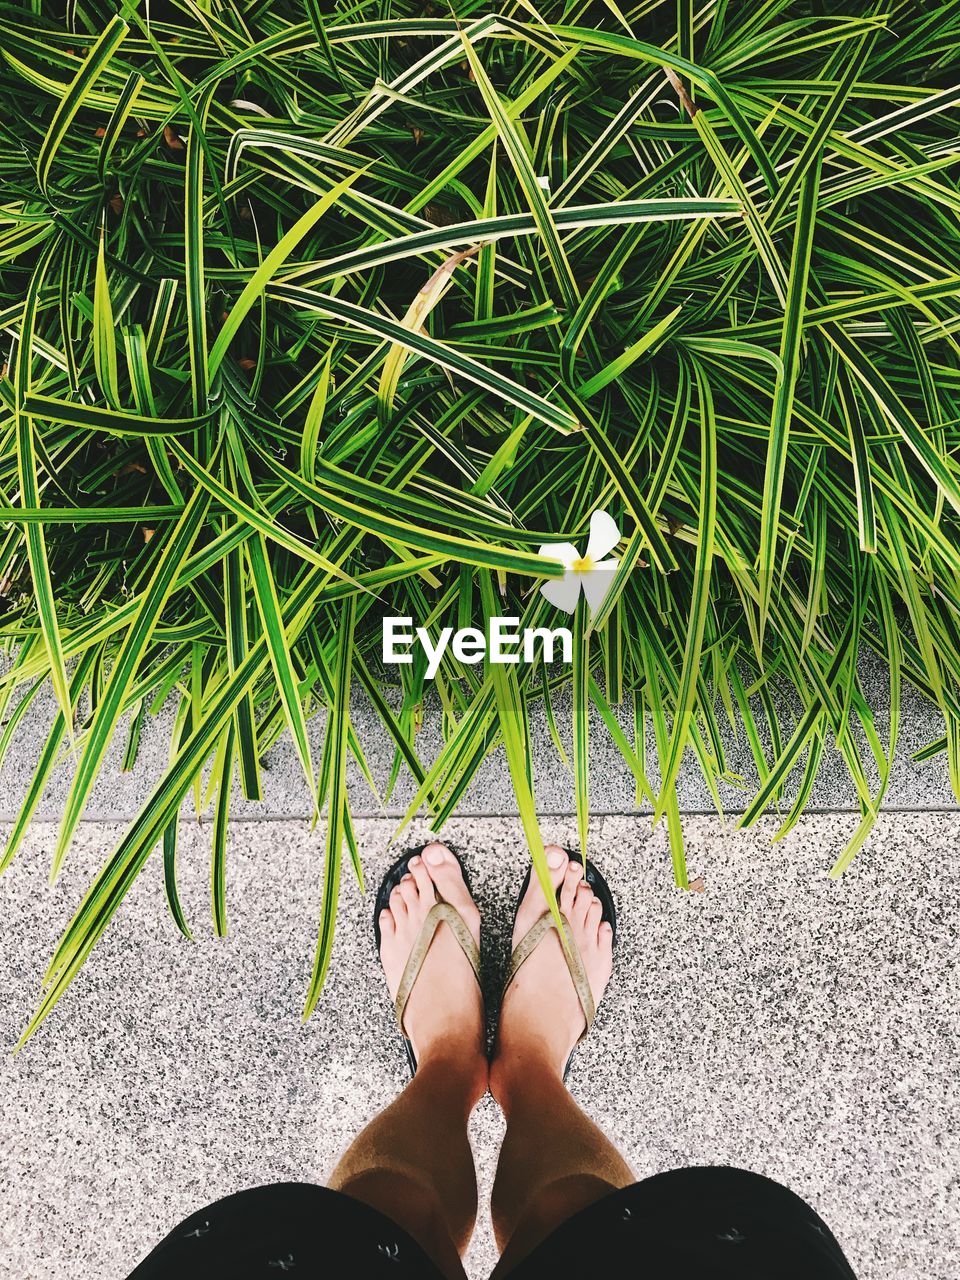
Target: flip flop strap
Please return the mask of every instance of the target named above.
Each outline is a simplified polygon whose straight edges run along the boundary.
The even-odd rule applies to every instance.
[[[581,953],[574,939],[571,926],[565,915],[560,915],[567,944],[563,951],[565,960],[586,1020],[585,1036],[589,1030],[596,1015],[596,1007]],[[517,945],[512,954],[510,968],[504,988],[504,994],[519,970],[536,948],[550,929],[557,929],[557,923],[551,912],[546,911],[534,924]]]
[[[444,923],[448,925],[470,965],[479,984],[480,981],[480,952],[473,936],[458,911],[446,901],[438,900],[430,909],[417,936],[406,963],[395,1000],[395,1007],[398,1024],[402,1032],[405,1009],[437,929]]]

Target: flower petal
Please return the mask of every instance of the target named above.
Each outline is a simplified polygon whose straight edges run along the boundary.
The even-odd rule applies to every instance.
[[[597,510],[591,516],[589,541],[586,552],[586,557],[595,562],[601,561],[616,546],[620,539],[620,532],[616,523],[610,515],[604,510]]]
[[[615,571],[619,562],[615,559],[609,559],[595,565],[593,569],[581,576],[584,594],[590,607],[591,614],[595,613],[601,606],[612,585]]]
[[[540,588],[541,594],[552,604],[559,609],[569,614],[574,614],[580,592],[581,583],[585,583],[586,575],[577,574],[568,570],[561,579],[554,579],[542,584]]]
[[[574,545],[568,542],[557,544],[544,544],[540,546],[538,554],[547,558],[558,560],[568,569],[580,555]]]

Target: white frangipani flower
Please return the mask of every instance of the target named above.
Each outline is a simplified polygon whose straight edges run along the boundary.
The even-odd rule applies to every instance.
[[[541,585],[540,592],[551,604],[569,614],[574,614],[582,588],[592,614],[598,610],[610,588],[618,559],[604,559],[620,540],[620,532],[616,523],[605,510],[597,510],[591,517],[589,538],[585,554],[581,557],[576,547],[571,543],[545,544],[539,548],[539,555],[562,562],[566,571],[562,578],[551,580]]]

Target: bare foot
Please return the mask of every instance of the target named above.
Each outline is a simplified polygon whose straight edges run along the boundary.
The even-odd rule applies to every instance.
[[[404,1012],[404,1031],[412,1043],[419,1065],[433,1055],[481,1069],[486,1086],[486,1062],[482,995],[471,966],[449,927],[444,922],[436,931]],[[438,897],[451,904],[459,913],[479,946],[480,914],[468,891],[457,858],[442,844],[432,843],[409,862],[409,870],[391,894],[389,908],[380,914],[381,944],[380,954],[391,997],[395,999],[406,963],[425,918]]]
[[[501,1101],[513,1071],[522,1071],[532,1065],[545,1065],[561,1077],[571,1052],[585,1029],[586,1019],[569,972],[558,933],[551,929],[524,963],[504,995],[499,1024],[497,1046],[490,1073],[491,1092]],[[602,904],[583,878],[583,865],[571,859],[558,845],[545,846],[552,883],[557,890],[560,909],[567,919],[582,957],[595,1003],[599,1003],[612,971],[613,930],[609,922],[601,922]],[[512,943],[514,948],[548,907],[537,877],[533,874],[517,914]]]

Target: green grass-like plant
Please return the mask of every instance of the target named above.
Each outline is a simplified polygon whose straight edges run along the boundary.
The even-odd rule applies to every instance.
[[[551,699],[570,689],[579,835],[587,841],[587,719],[600,717],[636,778],[637,794],[668,827],[677,885],[687,886],[676,785],[682,759],[695,758],[719,807],[727,723],[747,738],[758,776],[742,824],[776,806],[787,831],[803,810],[825,756],[845,763],[863,818],[833,873],[841,873],[868,835],[891,777],[904,679],[940,709],[952,784],[960,792],[958,223],[960,5],[709,0],[428,4],[412,0],[217,0],[118,7],[105,0],[0,5],[0,317],[6,342],[0,392],[0,628],[11,659],[0,685],[6,719],[1,754],[42,686],[52,685],[59,711],[2,860],[10,864],[57,762],[76,767],[52,864],[58,872],[119,725],[132,760],[145,717],[175,703],[169,768],[91,885],[54,953],[31,1033],[74,978],[152,853],[160,848],[170,911],[188,934],[176,880],[177,819],[186,798],[214,809],[211,876],[215,928],[226,929],[226,826],[233,786],[258,799],[262,756],[288,730],[327,835],[319,939],[305,1010],[314,1008],[330,959],[343,857],[361,874],[344,782],[349,757],[369,773],[349,718],[351,689],[373,705],[416,799],[440,829],[487,755],[503,746],[537,873],[547,877],[536,821],[528,710],[540,702],[562,757]],[[423,661],[384,672],[379,662],[383,614],[409,615],[434,632],[509,612],[533,627],[565,622],[536,588],[561,567],[537,555],[541,542],[583,541],[591,513],[607,508],[624,531],[613,588],[595,614],[577,613],[571,665],[467,666],[446,655],[435,679],[445,743],[435,762],[420,761],[415,734],[427,685]],[[880,733],[856,666],[863,650],[879,653],[890,676]],[[323,755],[311,759],[307,717],[326,710]]]

